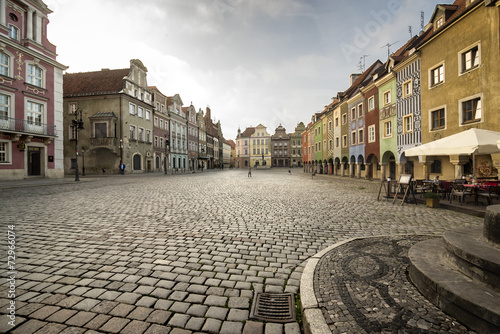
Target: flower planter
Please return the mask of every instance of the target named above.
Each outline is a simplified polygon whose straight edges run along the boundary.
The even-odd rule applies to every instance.
[[[426,198],[426,206],[432,208],[437,208],[439,207],[439,203],[440,199],[438,198]]]

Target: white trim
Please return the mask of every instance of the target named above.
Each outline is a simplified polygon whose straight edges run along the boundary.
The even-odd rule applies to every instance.
[[[0,161],[0,165],[12,165],[13,161],[12,154],[12,141],[3,139],[0,139],[0,143],[7,143],[6,148],[6,161]]]
[[[388,139],[393,137],[394,130],[393,128],[392,119],[388,119],[382,123],[382,139]],[[387,135],[386,126],[387,123],[391,123],[391,131],[390,135]]]
[[[442,105],[428,110],[429,130],[429,132],[439,131],[447,129],[447,123],[448,125],[447,118],[447,105]],[[444,109],[444,115],[445,123],[443,128],[433,129],[432,128],[432,112],[439,110],[442,110],[440,109]]]
[[[444,60],[440,62],[428,69],[428,88],[429,90],[437,87],[442,85],[446,83],[446,69],[445,62]],[[433,75],[432,71],[442,66],[443,68],[443,81],[438,83],[434,85],[432,85],[432,81]]]
[[[482,65],[481,43],[481,41],[478,41],[474,43],[465,48],[458,52],[458,75],[459,77],[463,75],[471,72],[481,67]],[[475,66],[467,70],[464,70],[462,60],[463,53],[464,54],[476,47],[477,46],[478,48],[478,62],[477,66]]]
[[[375,124],[368,126],[368,143],[372,143],[376,142],[376,129]],[[373,130],[373,139],[371,139],[371,130]]]
[[[26,76],[25,80],[28,84],[45,89],[46,87],[46,77],[47,69],[38,62],[32,61],[33,60],[28,60],[26,61],[25,62],[25,70]],[[39,86],[29,81],[29,75],[28,70],[29,66],[31,66],[38,67],[41,71],[41,85]]]
[[[406,134],[413,133],[414,129],[413,120],[413,113],[403,116],[403,134]],[[410,125],[411,129],[409,131],[407,128],[407,124],[411,124]],[[411,122],[407,123],[407,119],[410,119],[410,121]]]
[[[10,92],[6,91],[0,90],[0,94],[2,94],[8,96],[9,96],[9,105],[8,116],[6,117],[15,118],[15,93]]]
[[[458,121],[459,123],[459,127],[467,126],[471,124],[475,124],[482,123],[484,122],[485,108],[483,93],[480,93],[458,100],[458,111],[459,117]],[[476,98],[480,98],[481,104],[481,115],[480,120],[476,121],[472,121],[467,123],[463,123],[462,121],[463,117],[463,103],[468,101],[471,100],[478,99]]]

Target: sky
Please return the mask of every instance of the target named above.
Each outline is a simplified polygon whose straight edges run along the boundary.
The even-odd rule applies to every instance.
[[[148,85],[157,86],[162,93],[168,96],[179,94],[185,106],[192,104],[198,110],[210,106],[212,118],[221,123],[225,139],[236,139],[237,129],[263,124],[271,135],[281,123],[290,134],[300,122],[309,123],[314,113],[322,111],[338,93],[349,88],[349,75],[360,72],[360,64],[367,68],[377,60],[386,62],[389,49],[392,53],[405,44],[410,37],[421,31],[421,12],[424,12],[424,24],[428,23],[436,5],[440,3],[453,3],[451,0],[188,0],[43,0],[53,12],[49,16],[48,39],[57,46],[58,61],[69,67],[65,73],[97,71],[103,68],[116,69],[129,68],[131,59],[140,59],[148,70]]]

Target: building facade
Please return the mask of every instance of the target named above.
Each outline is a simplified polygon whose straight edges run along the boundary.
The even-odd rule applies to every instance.
[[[169,127],[170,122],[167,110],[167,97],[159,91],[161,90],[154,86],[150,87],[153,97],[153,151],[154,171],[159,172],[163,171],[164,172],[168,171],[170,159],[168,158],[170,142]]]
[[[52,11],[41,1],[4,1],[0,2],[0,154],[0,179],[21,179],[31,177],[41,177],[58,178],[64,176],[63,145],[63,72],[67,67],[56,61],[56,47],[49,42],[47,34],[48,16]]]
[[[280,124],[275,130],[275,134],[271,136],[271,153],[272,167],[290,167],[290,150],[291,144],[290,139],[290,135],[286,133],[286,129]]]
[[[186,115],[182,108],[183,103],[179,94],[174,94],[176,95],[167,98],[167,105],[170,124],[170,151],[169,155],[171,168],[175,171],[184,171],[189,168],[188,162],[187,121]]]
[[[296,127],[294,132],[290,135],[291,147],[291,167],[302,167],[303,165],[302,134],[305,130],[305,126],[303,122],[300,122]]]
[[[117,70],[104,69],[100,71],[68,74],[64,75],[64,146],[64,169],[66,174],[75,174],[76,158],[80,159],[77,165],[83,174],[85,166],[87,173],[96,173],[109,172],[118,173],[121,165],[125,165],[125,172],[138,172],[153,171],[153,97],[152,92],[147,85],[147,69],[140,60],[132,59],[129,68]],[[77,115],[76,110],[81,110],[81,116],[83,123],[83,129],[78,130],[73,123]],[[75,152],[77,139],[80,152],[77,156]]]

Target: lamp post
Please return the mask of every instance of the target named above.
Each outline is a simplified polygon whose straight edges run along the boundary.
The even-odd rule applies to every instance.
[[[120,172],[123,176],[124,174],[123,157],[123,140],[124,139],[120,138]]]
[[[167,163],[168,159],[167,146],[169,146],[169,139],[168,141],[166,134],[165,137],[165,150],[164,167],[164,172],[166,176],[167,174]]]
[[[79,177],[78,158],[78,130],[84,130],[82,117],[83,111],[80,107],[78,108],[77,109],[75,104],[72,105],[72,110],[75,115],[75,119],[71,121],[73,125],[75,130],[75,150],[76,164],[75,181],[80,181]],[[80,118],[78,121],[78,116],[80,116]]]
[[[82,145],[82,176],[85,176],[85,170],[84,157],[85,149]]]

